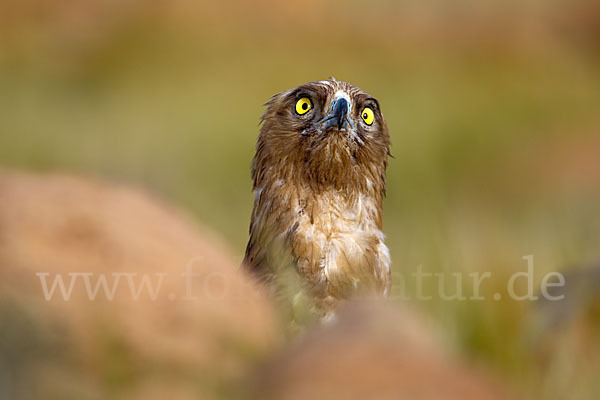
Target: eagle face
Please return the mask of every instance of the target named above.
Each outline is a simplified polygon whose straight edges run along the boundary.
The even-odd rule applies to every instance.
[[[367,140],[373,137],[381,128],[382,118],[377,100],[355,87],[344,82],[330,81],[322,81],[301,86],[288,93],[284,93],[281,106],[288,112],[287,120],[290,125],[294,125],[299,134],[321,140],[335,133],[345,136],[349,145],[354,144],[363,146]]]
[[[313,300],[316,310],[322,315],[328,315],[341,300],[365,294],[387,295],[390,284],[390,260],[382,231],[382,203],[385,192],[385,174],[390,142],[387,128],[377,100],[356,86],[333,79],[324,81],[312,82],[273,96],[267,103],[252,165],[253,186],[255,197],[250,226],[250,235],[243,266],[264,280],[274,283],[280,293],[283,285],[280,277],[294,275],[298,281],[283,290],[294,297],[301,295]]]
[[[262,118],[263,124],[260,141],[278,148],[282,153],[291,156],[290,159],[302,158],[308,164],[315,182],[332,181],[339,186],[343,186],[345,175],[358,165],[378,167],[387,160],[389,152],[389,135],[377,100],[362,90],[348,83],[332,80],[312,82],[276,95],[267,103],[267,109]]]

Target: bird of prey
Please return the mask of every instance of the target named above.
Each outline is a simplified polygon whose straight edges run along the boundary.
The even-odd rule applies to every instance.
[[[287,295],[293,305],[303,299],[309,299],[310,308],[325,319],[333,315],[340,302],[359,296],[387,296],[391,285],[390,258],[382,230],[382,201],[385,194],[385,177],[390,141],[387,128],[377,100],[356,86],[330,78],[323,81],[311,82],[275,95],[266,103],[251,170],[253,182],[254,202],[250,225],[250,236],[242,266],[274,287],[277,293]]]

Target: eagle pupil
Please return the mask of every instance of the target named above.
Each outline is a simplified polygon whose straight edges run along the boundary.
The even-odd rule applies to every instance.
[[[302,107],[303,110],[306,110],[308,108],[308,104],[307,103],[303,103],[301,107]]]
[[[368,117],[367,113],[364,113],[363,116],[364,119],[367,119]]]

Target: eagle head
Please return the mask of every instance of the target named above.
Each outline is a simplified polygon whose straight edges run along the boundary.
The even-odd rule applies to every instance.
[[[333,185],[340,189],[347,189],[353,186],[362,187],[380,181],[385,172],[390,142],[388,131],[378,101],[373,97],[354,85],[331,78],[330,80],[311,82],[275,95],[265,104],[267,108],[262,117],[262,126],[254,162],[254,170],[275,173],[280,178],[298,178],[303,174],[307,179],[307,183],[318,186]]]

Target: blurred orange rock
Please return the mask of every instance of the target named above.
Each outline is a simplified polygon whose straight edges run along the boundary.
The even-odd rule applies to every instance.
[[[277,338],[273,313],[269,303],[238,268],[238,262],[215,235],[192,224],[189,218],[142,191],[123,186],[71,176],[0,171],[0,398],[74,398],[81,399],[114,398],[141,399],[160,398],[181,399],[214,398],[236,390],[232,385],[267,351]],[[59,285],[51,289],[57,277],[63,278],[65,297]],[[107,279],[104,288],[98,279]]]
[[[395,307],[369,303],[351,304],[332,322],[306,332],[265,365],[265,358],[281,348],[274,309],[249,278],[244,276],[228,250],[213,234],[190,223],[190,219],[149,195],[129,187],[72,176],[0,171],[0,398],[153,399],[206,399],[227,398],[292,399],[505,399],[501,386],[473,367],[449,358],[423,317],[405,307]],[[64,287],[54,283],[61,277]]]
[[[447,356],[432,333],[432,327],[425,323],[422,318],[408,309],[364,303],[353,305],[339,315],[337,321],[310,334],[267,366],[258,377],[256,387],[256,398],[285,400],[308,399],[348,399],[467,400],[515,399],[506,394],[502,386],[471,366],[458,362]]]

